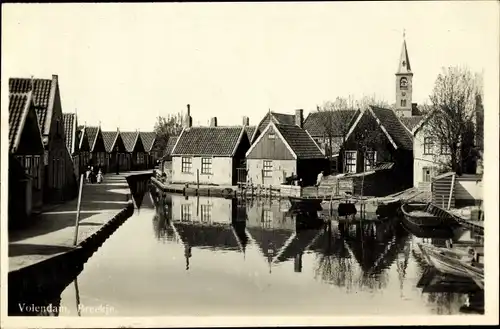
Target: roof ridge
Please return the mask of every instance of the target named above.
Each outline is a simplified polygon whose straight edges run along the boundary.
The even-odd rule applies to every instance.
[[[250,126],[234,125],[232,126],[200,126],[185,128],[188,129],[223,129],[221,128],[230,129],[241,129],[245,127],[249,127]]]
[[[48,81],[52,81],[52,78],[38,78],[32,77],[34,78],[28,77],[9,77],[9,80],[16,80],[14,79],[23,80],[27,80]]]

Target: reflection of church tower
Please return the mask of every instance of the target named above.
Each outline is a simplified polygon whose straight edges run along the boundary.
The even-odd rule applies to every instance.
[[[411,247],[409,239],[405,242],[404,249],[399,253],[398,254],[396,262],[397,269],[399,282],[400,284],[400,292],[402,295],[403,289],[403,287],[409,260]]]
[[[398,65],[398,69],[396,73],[396,100],[395,109],[399,116],[412,116],[412,84],[413,72],[412,74],[407,48],[406,41],[404,38],[401,53]]]
[[[267,257],[269,268],[269,273],[273,272],[272,271],[272,264],[273,258],[275,254],[275,249],[274,245],[272,241],[271,242],[270,240],[269,245],[267,252]]]

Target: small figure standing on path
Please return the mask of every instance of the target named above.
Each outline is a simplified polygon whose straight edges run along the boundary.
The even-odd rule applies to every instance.
[[[317,181],[315,186],[318,187],[319,187],[320,184],[323,177],[323,171],[322,171],[318,174],[317,179]]]
[[[97,183],[99,183],[99,184],[103,182],[103,175],[101,169],[99,169],[97,176]]]
[[[87,183],[91,183],[91,172],[90,165],[87,169],[86,174],[86,181]]]

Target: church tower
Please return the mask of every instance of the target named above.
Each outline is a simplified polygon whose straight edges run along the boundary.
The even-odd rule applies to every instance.
[[[411,67],[408,54],[405,37],[403,34],[403,43],[399,62],[398,67],[396,74],[396,104],[395,109],[400,116],[412,116],[412,82],[413,74],[411,70]]]

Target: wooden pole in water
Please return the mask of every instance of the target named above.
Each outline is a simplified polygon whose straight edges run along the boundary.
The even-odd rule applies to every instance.
[[[199,190],[199,169],[197,169],[197,190]]]
[[[83,184],[84,177],[83,173],[80,177],[79,195],[78,197],[77,210],[75,226],[75,232],[73,244],[75,247],[77,244],[78,237],[78,233],[80,214],[81,203]]]
[[[77,312],[78,316],[81,316],[80,303],[79,289],[78,288],[77,279],[76,277],[74,281],[75,291],[76,300]]]

